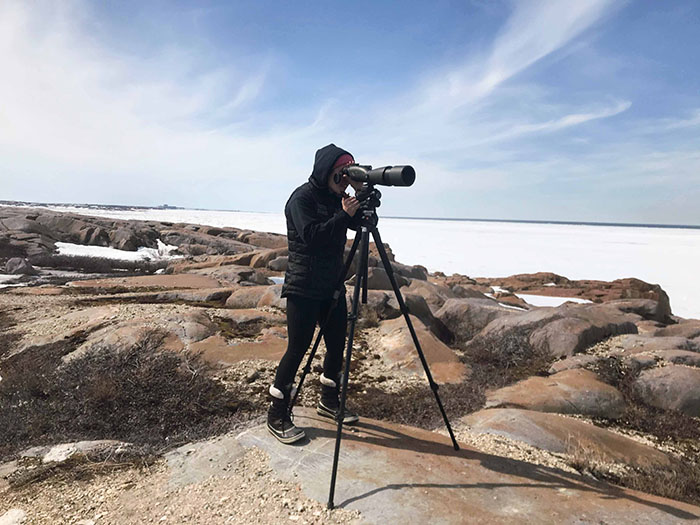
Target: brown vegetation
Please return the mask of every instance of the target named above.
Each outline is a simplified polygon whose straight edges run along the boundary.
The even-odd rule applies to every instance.
[[[0,370],[3,380],[0,384],[0,458],[6,458],[29,446],[88,439],[116,439],[161,449],[225,431],[246,415],[247,402],[209,377],[207,365],[195,355],[169,353],[160,350],[164,336],[156,332],[147,332],[139,343],[126,350],[105,347],[62,365],[61,357],[75,349],[82,340],[81,336],[47,345],[32,347],[2,362]],[[228,417],[239,412],[238,418]]]

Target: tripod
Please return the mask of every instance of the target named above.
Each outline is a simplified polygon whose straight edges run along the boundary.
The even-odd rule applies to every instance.
[[[367,288],[369,240],[371,234],[407,325],[430,386],[433,392],[455,450],[460,450],[438,393],[439,386],[434,381],[409,315],[409,311],[404,301],[395,278],[393,270],[377,228],[378,220],[375,209],[378,205],[379,192],[373,189],[370,184],[369,193],[374,195],[362,209],[361,228],[356,235],[334,293],[332,304],[329,310],[329,317],[341,296],[341,287],[350,268],[359,245],[360,255],[356,270],[351,313],[347,314],[350,326],[346,349],[341,391],[339,413],[337,419],[337,430],[328,504],[329,509],[334,509],[334,496],[344,415],[346,402],[353,341],[358,315],[361,291],[363,304],[367,304]],[[311,370],[312,363],[328,320],[326,319],[320,329],[301,375],[298,387],[289,404],[290,413],[302,388],[305,378]],[[345,300],[343,293],[341,300]]]

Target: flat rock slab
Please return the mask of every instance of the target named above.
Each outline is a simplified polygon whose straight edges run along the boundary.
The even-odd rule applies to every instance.
[[[463,420],[473,432],[493,434],[524,442],[541,449],[556,453],[579,454],[584,453],[594,460],[600,460],[607,463],[619,463],[638,466],[663,465],[669,464],[669,459],[663,452],[634,440],[586,422],[560,415],[517,409],[485,409],[464,417]]]
[[[581,369],[571,369],[560,372],[548,377],[530,377],[511,386],[494,391],[487,396],[486,408],[513,407],[545,412],[553,412],[565,414],[580,414],[594,417],[617,418],[623,413],[625,405],[623,397],[617,389],[599,380],[595,373]]]
[[[124,288],[128,289],[147,288],[171,288],[175,289],[184,288],[191,288],[204,289],[217,288],[221,286],[218,280],[207,276],[194,274],[180,274],[176,275],[157,275],[115,278],[98,279],[75,281],[68,283],[69,286],[78,287],[101,288]]]
[[[381,344],[380,354],[385,361],[398,370],[423,377],[424,372],[420,359],[404,317],[391,320],[381,321],[379,330]],[[411,321],[420,345],[435,381],[439,383],[459,383],[467,377],[469,371],[466,365],[462,363],[456,353],[436,337],[429,330],[418,318],[410,315]]]
[[[334,503],[339,507],[360,510],[364,523],[498,524],[527,523],[549,524],[574,523],[610,523],[667,524],[700,520],[700,507],[586,480],[576,475],[545,467],[491,455],[467,447],[455,452],[447,437],[437,433],[364,418],[354,429],[343,433]],[[258,447],[269,454],[271,466],[280,478],[300,485],[306,496],[321,502],[327,502],[336,434],[335,425],[308,409],[297,409],[295,423],[306,430],[307,438],[298,445],[283,445],[270,436],[264,424],[224,440],[236,441],[244,447]],[[230,461],[225,452],[228,448],[233,458],[241,453],[235,444],[218,440],[211,450],[211,461],[196,449],[190,454],[198,475],[224,475]],[[172,479],[181,481],[189,460],[185,459],[178,466],[172,463]]]
[[[191,345],[190,349],[201,354],[206,361],[224,365],[233,364],[245,360],[261,359],[278,362],[285,353],[287,346],[287,340],[284,336],[284,327],[275,327],[263,330],[261,337],[253,341],[228,342],[222,335],[218,334]]]

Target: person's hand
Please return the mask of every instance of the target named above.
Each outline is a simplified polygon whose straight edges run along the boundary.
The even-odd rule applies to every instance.
[[[345,194],[342,199],[342,208],[350,217],[354,217],[355,214],[359,208],[360,204],[358,200],[354,197],[348,196],[350,195]]]

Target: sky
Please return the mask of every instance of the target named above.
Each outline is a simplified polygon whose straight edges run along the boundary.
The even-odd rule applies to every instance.
[[[384,189],[380,215],[395,216],[679,224],[700,225],[700,31],[700,1],[564,0],[538,1],[494,0],[374,2],[308,1],[304,2],[8,0],[0,0],[0,200],[141,205],[169,205],[193,208],[281,212],[290,193],[309,177],[316,149],[332,142],[353,153],[358,162],[375,166],[411,164],[418,173],[414,186]]]

